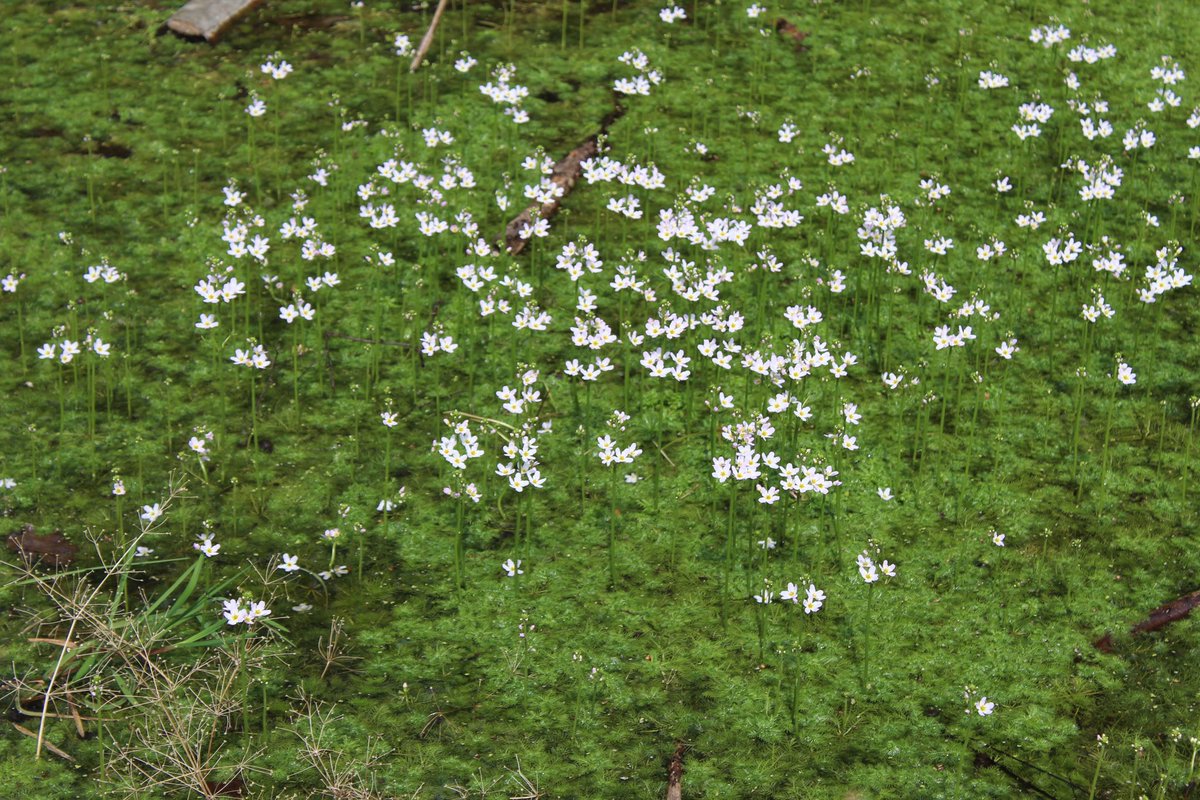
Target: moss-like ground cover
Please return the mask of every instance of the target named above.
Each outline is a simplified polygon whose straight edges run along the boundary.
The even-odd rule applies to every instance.
[[[158,32],[175,3],[26,5],[6,9],[2,25],[0,381],[0,502],[8,532],[59,530],[79,549],[69,567],[26,569],[6,550],[3,638],[8,719],[0,743],[5,791],[33,800],[117,792],[136,797],[664,797],[671,756],[683,742],[683,798],[1183,797],[1193,793],[1200,722],[1194,619],[1131,635],[1152,608],[1197,589],[1198,308],[1191,282],[1200,146],[1194,4],[873,2],[689,3],[680,9],[642,2],[451,3],[423,67],[407,69],[433,8],[290,1],[266,3],[212,47]],[[576,188],[561,199],[544,169],[598,131],[612,122]],[[563,205],[515,256],[503,252],[503,229],[534,197]],[[799,49],[780,19],[809,34]]]

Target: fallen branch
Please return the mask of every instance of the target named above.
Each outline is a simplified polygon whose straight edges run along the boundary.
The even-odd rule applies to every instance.
[[[439,2],[431,22],[415,54],[410,66],[410,72],[415,72],[418,68],[432,43],[435,32],[447,5],[450,0],[439,0]]]
[[[1200,606],[1200,589],[1160,606],[1150,612],[1146,619],[1132,626],[1129,635],[1134,636],[1158,630],[1173,622],[1187,617],[1196,607]],[[1114,651],[1114,647],[1111,633],[1107,633],[1093,643],[1095,647],[1103,652],[1110,653]]]
[[[682,800],[681,785],[683,770],[683,756],[686,750],[686,745],[680,740],[677,744],[668,769],[668,783],[666,795],[666,800]]]
[[[607,136],[609,127],[624,114],[624,109],[618,102],[611,113],[602,121],[600,131],[590,137],[574,149],[553,166],[550,181],[563,190],[560,196],[541,205],[535,204],[528,207],[507,224],[503,238],[505,249],[512,255],[518,255],[525,247],[529,239],[521,237],[521,230],[527,226],[532,225],[535,215],[542,219],[547,219],[554,215],[565,198],[574,187],[582,173],[582,162],[599,154],[600,136]]]

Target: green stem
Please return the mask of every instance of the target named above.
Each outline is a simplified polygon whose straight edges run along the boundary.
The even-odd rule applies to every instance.
[[[609,501],[612,507],[609,521],[608,540],[608,556],[609,590],[615,589],[616,584],[615,577],[615,532],[617,517],[619,510],[616,504],[617,483],[616,479],[617,473],[615,467],[609,466]]]

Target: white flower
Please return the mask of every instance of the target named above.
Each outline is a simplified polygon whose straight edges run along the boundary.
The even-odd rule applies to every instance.
[[[285,553],[281,557],[281,562],[277,567],[277,569],[290,573],[299,570],[298,561],[298,556],[296,556]]]
[[[160,504],[156,503],[154,505],[143,505],[143,513],[139,516],[148,523],[152,523],[158,519],[163,513]],[[119,481],[114,487],[114,494],[117,494],[116,487],[121,484]],[[121,487],[123,492],[123,484]]]
[[[270,611],[266,606],[265,601],[252,601],[247,611],[246,624],[251,624],[260,618],[270,615]]]
[[[892,491],[890,487],[881,487],[877,489],[878,496],[884,501],[890,501],[893,497]]]
[[[982,696],[979,701],[975,703],[975,709],[980,716],[986,716],[992,714],[996,703],[987,700],[986,696]]]
[[[686,12],[682,7],[676,6],[661,9],[659,13],[660,19],[666,23],[671,24],[678,20],[686,19]]]
[[[193,544],[194,548],[202,553],[207,557],[211,558],[219,553],[221,546],[220,544],[214,544],[211,537],[205,537],[199,542]]]
[[[236,625],[244,622],[248,622],[248,617],[246,611],[241,606],[240,601],[232,599],[224,601],[223,605],[224,609],[224,615],[228,625]]]
[[[514,562],[514,560],[510,558],[503,562],[501,566],[508,577],[514,577],[523,574],[523,570],[520,568],[522,563],[519,559]]]

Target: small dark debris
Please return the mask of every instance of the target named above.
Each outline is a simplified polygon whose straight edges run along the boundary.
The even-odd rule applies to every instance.
[[[33,526],[26,523],[19,533],[10,534],[7,539],[9,549],[22,555],[25,560],[31,563],[39,562],[51,567],[58,568],[70,565],[79,549],[58,530],[44,535],[37,534]]]
[[[51,138],[64,136],[64,131],[61,129],[43,126],[30,129],[22,133],[23,136],[31,138]]]
[[[340,23],[350,21],[352,17],[345,15],[330,15],[311,13],[290,15],[276,18],[269,22],[288,28],[299,28],[305,30],[328,30]]]
[[[561,98],[559,94],[549,89],[545,89],[536,95],[537,99],[541,100],[547,103],[557,103],[561,101]]]
[[[809,49],[803,45],[804,40],[810,35],[811,32],[801,31],[792,23],[785,18],[781,17],[776,21],[776,29],[779,34],[793,42],[797,52],[805,52]]]
[[[113,158],[126,159],[132,156],[133,152],[129,147],[113,142],[100,142],[95,147],[93,151],[95,155],[105,158]]]
[[[259,446],[260,451],[270,454],[274,452],[274,446],[272,440],[264,437],[260,437]]]
[[[222,782],[205,780],[206,787],[211,794],[216,797],[243,797],[246,786],[241,776],[236,776],[226,781]]]
[[[10,722],[19,724],[33,718],[23,713],[14,705],[5,710],[5,719]]]

